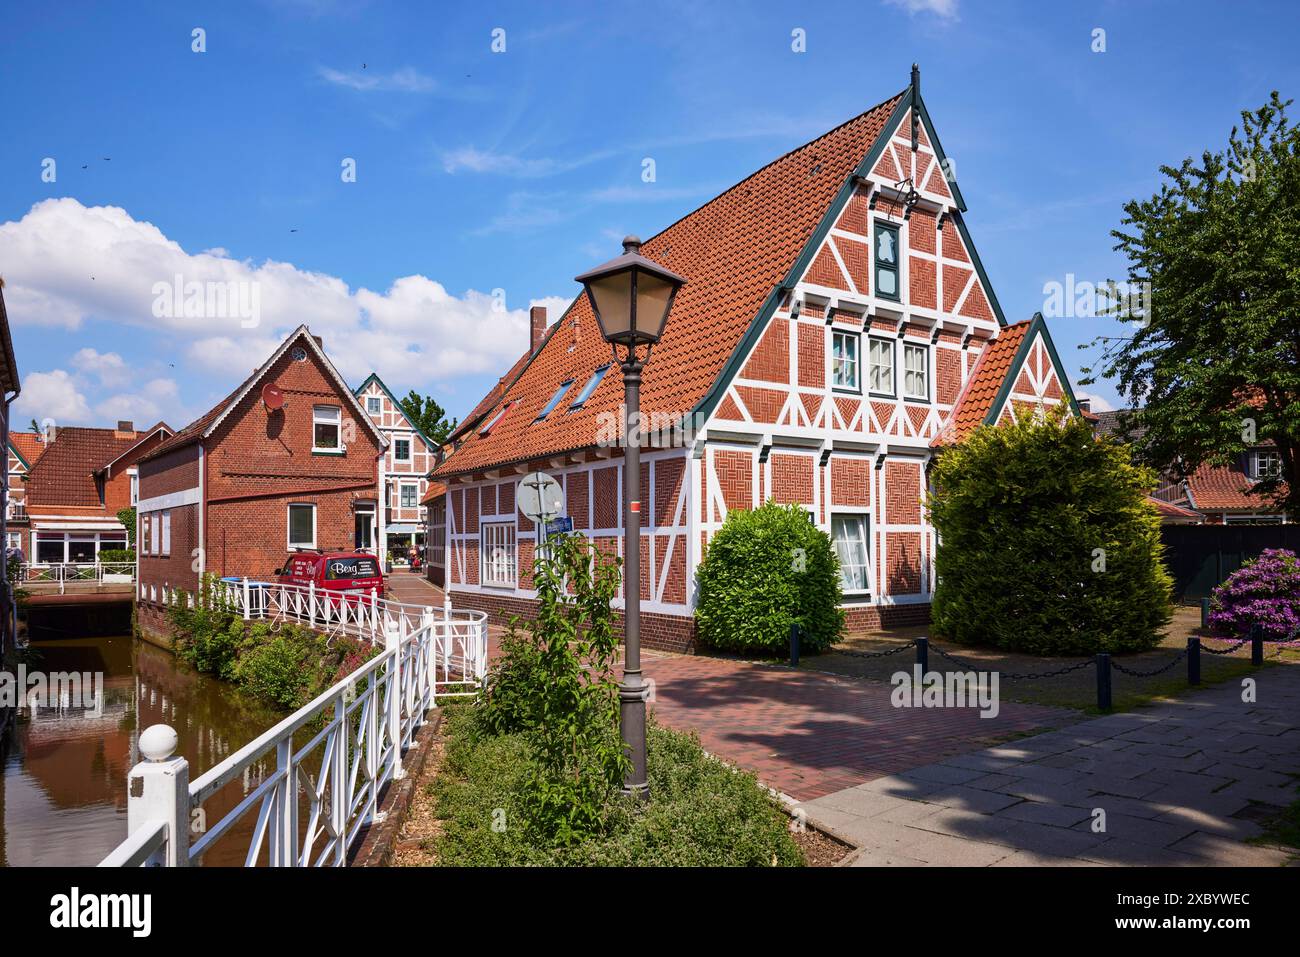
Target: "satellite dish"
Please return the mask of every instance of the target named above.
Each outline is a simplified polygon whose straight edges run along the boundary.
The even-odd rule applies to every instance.
[[[546,523],[560,515],[564,507],[564,497],[562,489],[558,481],[545,473],[538,471],[527,474],[521,481],[517,498],[520,512],[534,523]]]
[[[280,388],[274,383],[268,382],[263,386],[261,391],[262,401],[268,409],[273,411],[281,409],[284,404],[284,395]]]

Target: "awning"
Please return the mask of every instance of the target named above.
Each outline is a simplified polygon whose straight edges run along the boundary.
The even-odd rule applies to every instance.
[[[424,529],[420,526],[413,523],[398,523],[385,526],[385,532],[389,534],[416,534],[423,533]]]

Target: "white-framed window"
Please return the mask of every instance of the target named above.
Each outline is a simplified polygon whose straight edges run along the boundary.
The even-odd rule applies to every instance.
[[[904,398],[929,399],[928,364],[929,346],[905,343],[903,348],[904,356]]]
[[[832,537],[840,565],[842,587],[845,592],[863,592],[869,589],[868,517],[864,514],[837,514],[832,517]]]
[[[139,477],[137,471],[133,469],[129,472],[130,480],[130,504],[133,506],[138,503]]]
[[[875,226],[874,238],[875,242],[874,251],[876,292],[880,297],[896,301],[900,301],[900,269],[899,230],[896,225],[877,222]]]
[[[150,553],[154,555],[160,555],[160,541],[161,523],[159,513],[150,513]]]
[[[413,508],[418,506],[418,485],[411,483],[402,483],[400,487],[400,506],[403,508]]]
[[[395,462],[409,462],[411,459],[411,440],[408,438],[394,438],[393,447],[393,457]]]
[[[542,409],[534,421],[542,421],[553,411],[573,384],[573,380],[569,379],[562,382]]]
[[[837,390],[861,392],[859,353],[860,337],[858,333],[834,331],[832,335],[831,368],[831,387]]]
[[[366,399],[366,409],[369,414],[380,414],[382,410],[382,401],[380,397],[376,396],[368,396]]]
[[[309,503],[289,503],[287,507],[287,543],[289,548],[316,548],[316,505]]]
[[[1251,478],[1259,480],[1277,477],[1281,476],[1281,459],[1279,451],[1275,449],[1261,449],[1252,451],[1250,458],[1250,474]]]
[[[570,410],[582,407],[599,385],[610,366],[606,364],[596,369],[571,404]]]
[[[149,513],[137,514],[137,537],[141,554],[146,555],[151,555],[150,540],[151,518]]]
[[[480,524],[481,564],[480,580],[483,585],[510,587],[514,586],[516,581],[516,541],[514,524],[509,522],[496,522]]]
[[[341,408],[337,406],[317,405],[313,407],[313,452],[341,452]]]
[[[870,336],[868,357],[869,389],[871,393],[891,396],[895,396],[894,375],[894,356],[895,352],[893,340]]]
[[[160,520],[161,530],[160,537],[161,541],[160,548],[160,554],[164,556],[169,556],[171,547],[171,519],[170,510],[163,510],[160,514],[161,522]]]

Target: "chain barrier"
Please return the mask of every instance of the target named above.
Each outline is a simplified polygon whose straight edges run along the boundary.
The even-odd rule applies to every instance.
[[[1213,655],[1227,655],[1233,653],[1249,643],[1250,639],[1243,639],[1225,648],[1216,649],[1206,646],[1203,639],[1200,647],[1203,652]]]
[[[1164,666],[1153,670],[1144,671],[1128,668],[1112,658],[1111,665],[1116,671],[1135,677],[1152,677],[1170,670],[1186,657],[1188,652],[1183,650]]]
[[[837,653],[851,657],[867,659],[876,658],[880,658],[893,655],[899,653],[916,646],[917,642],[914,640],[894,648],[882,651],[868,652],[844,650]]]
[[[1081,660],[1073,664],[1049,672],[1037,673],[1022,673],[999,671],[999,677],[1003,680],[1028,680],[1057,677],[1088,667],[1095,664],[1095,659],[1090,658]],[[931,644],[930,650],[942,657],[967,670],[981,670],[977,663],[958,657]]]

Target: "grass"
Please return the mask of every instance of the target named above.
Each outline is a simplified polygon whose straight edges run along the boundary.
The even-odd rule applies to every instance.
[[[1287,847],[1296,853],[1292,856],[1300,857],[1300,796],[1279,815],[1264,823],[1264,831],[1250,843]]]
[[[533,840],[520,812],[522,783],[530,757],[519,735],[490,735],[480,727],[474,707],[451,707],[444,720],[446,747],[439,772],[429,786],[438,820],[433,848],[437,864],[458,866],[799,866],[804,859],[790,832],[789,819],[752,775],[732,768],[704,754],[696,737],[651,724],[648,730],[648,758],[651,798],[645,803],[617,796],[608,804],[603,835],[572,847],[550,847]]]

